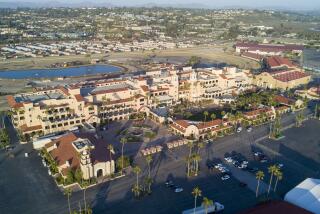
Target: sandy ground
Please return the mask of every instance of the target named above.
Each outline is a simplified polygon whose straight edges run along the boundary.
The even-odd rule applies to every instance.
[[[251,60],[247,59],[237,56],[233,53],[233,49],[229,47],[225,53],[221,46],[208,46],[206,47],[184,48],[178,49],[158,50],[153,52],[149,51],[123,52],[106,54],[94,54],[89,57],[84,55],[69,56],[57,57],[33,58],[17,59],[13,59],[4,61],[0,61],[0,70],[17,70],[21,69],[44,68],[49,67],[50,64],[61,62],[68,62],[78,60],[87,63],[93,58],[97,58],[99,59],[104,58],[111,62],[118,63],[116,62],[124,63],[130,61],[139,61],[147,59],[151,56],[162,57],[185,57],[186,59],[192,56],[199,56],[204,60],[219,63],[225,63],[237,66],[241,68],[258,68],[259,64]]]

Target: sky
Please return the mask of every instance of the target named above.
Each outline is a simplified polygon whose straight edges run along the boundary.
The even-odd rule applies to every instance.
[[[66,2],[70,3],[81,4],[86,3],[105,4],[111,4],[119,6],[136,6],[148,4],[167,5],[194,5],[206,7],[211,8],[236,7],[240,7],[261,8],[265,7],[267,8],[294,9],[299,10],[316,9],[320,9],[320,0],[69,0]],[[47,2],[49,3],[56,2],[65,2],[62,0],[0,0],[0,2],[8,2],[12,3],[27,2],[38,2],[44,4]]]

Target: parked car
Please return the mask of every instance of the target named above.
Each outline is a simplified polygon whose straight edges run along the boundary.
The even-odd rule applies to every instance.
[[[258,170],[259,169],[255,167],[253,168],[248,168],[249,172],[254,173],[256,173]]]
[[[166,183],[165,183],[167,187],[170,187],[174,185],[173,181],[169,180],[167,180]]]
[[[247,128],[247,132],[251,132],[252,131],[252,127],[250,126],[248,127]]]
[[[241,187],[246,187],[248,185],[246,183],[242,182],[240,182],[239,185]]]
[[[280,163],[277,164],[277,165],[280,169],[284,167],[284,164]]]
[[[242,130],[242,127],[240,125],[237,129],[237,131],[239,134]]]
[[[179,187],[174,190],[176,192],[174,193],[179,193],[183,191],[183,188]]]
[[[221,180],[226,180],[230,179],[230,176],[229,175],[225,175],[221,177]]]
[[[233,161],[232,157],[225,157],[224,160],[225,158],[226,162],[231,163]]]

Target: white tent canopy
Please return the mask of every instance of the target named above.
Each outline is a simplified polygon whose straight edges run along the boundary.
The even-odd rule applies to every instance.
[[[307,178],[307,179],[302,182],[286,194],[284,200],[288,202],[298,206],[316,214],[320,214],[320,179]]]

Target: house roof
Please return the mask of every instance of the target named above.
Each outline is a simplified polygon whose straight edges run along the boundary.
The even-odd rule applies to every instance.
[[[259,115],[263,113],[271,112],[273,110],[270,108],[261,108],[263,109],[258,109],[243,113],[245,114],[243,115],[250,116],[254,116]]]
[[[282,82],[288,82],[298,79],[304,78],[309,76],[311,76],[303,72],[299,71],[289,71],[287,72],[281,72],[274,74],[273,75],[274,78]]]
[[[276,95],[275,97],[274,95],[274,101],[280,103],[280,104],[291,105],[295,103],[295,100],[293,99],[288,98],[280,95]]]
[[[276,67],[285,66],[292,67],[294,66],[292,62],[289,59],[278,56],[274,56],[272,57],[268,57],[266,60],[266,64],[267,62],[268,66],[272,68],[272,67]]]
[[[42,126],[40,125],[31,126],[29,127],[25,124],[21,126],[20,127],[20,128],[23,133],[28,132],[36,131],[38,130],[42,130]]]
[[[271,214],[269,213],[276,214],[281,214],[285,213],[296,214],[312,214],[312,213],[306,210],[284,201],[270,201],[272,202],[267,202],[259,204],[254,207],[239,213],[237,214]]]
[[[7,95],[9,96],[6,96],[7,101],[9,106],[12,108],[18,108],[23,107],[23,103],[20,103],[16,102],[15,98],[11,95]]]
[[[186,120],[178,120],[174,121],[174,122],[184,128],[186,128],[190,125],[188,121]]]
[[[50,153],[52,157],[56,162],[58,166],[62,166],[63,165],[68,161],[69,161],[71,170],[72,169],[77,169],[80,165],[80,161],[78,155],[78,153],[71,143],[78,139],[77,138],[74,133],[69,133],[53,141],[47,145],[46,146],[47,148],[54,145],[55,143],[57,146],[57,148],[53,149]]]
[[[206,122],[200,123],[196,125],[199,129],[203,129],[212,127],[222,124],[222,120],[220,119],[214,119],[216,120]]]
[[[118,88],[112,89],[100,90],[91,92],[92,95],[104,94],[111,93],[119,92],[123,91],[127,91],[129,89],[126,87],[122,88]]]
[[[77,101],[80,102],[85,101],[84,97],[82,95],[78,94],[74,95]]]
[[[262,58],[262,56],[258,54],[247,52],[245,52],[241,54],[241,56],[254,59],[257,60],[259,60],[259,62]]]

